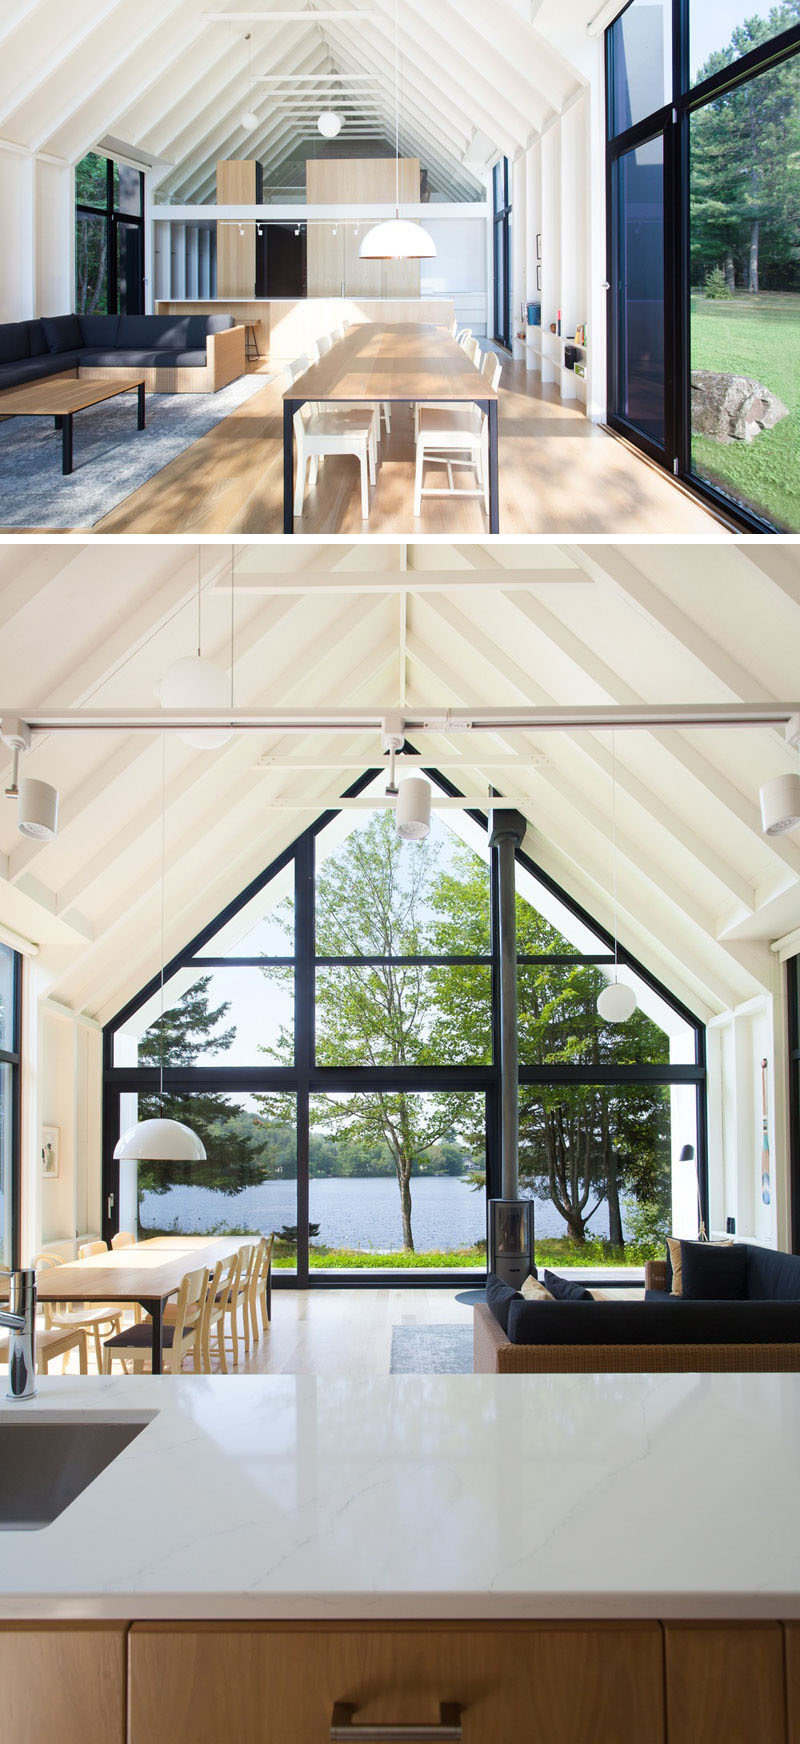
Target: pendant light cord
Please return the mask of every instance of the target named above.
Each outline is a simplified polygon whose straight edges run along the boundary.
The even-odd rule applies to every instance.
[[[615,733],[612,729],[611,739],[612,755],[612,877],[613,899],[614,961],[614,982],[618,982],[618,932],[617,909],[617,794],[616,771],[616,750]]]
[[[160,921],[161,943],[160,1000],[160,1071],[159,1102],[160,1108],[163,1112],[164,1083],[164,1005],[165,983],[165,892],[166,858],[166,735],[162,730],[161,738],[162,748],[162,795],[161,818],[161,912]]]
[[[395,124],[396,146],[396,216],[399,220],[400,212],[400,154],[399,127],[399,0],[395,0]]]

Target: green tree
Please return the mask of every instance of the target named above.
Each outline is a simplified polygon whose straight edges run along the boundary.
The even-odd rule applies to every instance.
[[[186,1124],[202,1138],[208,1159],[200,1164],[139,1164],[139,1190],[165,1194],[174,1185],[206,1186],[232,1196],[263,1179],[276,1177],[283,1135],[280,1123],[260,1123],[230,1104],[224,1094],[209,1091],[167,1092],[163,1099],[157,1091],[139,1093],[139,1118],[143,1120],[163,1116]],[[212,1007],[209,996],[211,975],[199,977],[177,1003],[152,1023],[139,1042],[138,1057],[139,1065],[169,1068],[196,1068],[213,1036],[215,1051],[227,1052],[235,1042],[235,1026],[219,1030],[230,1009],[229,1001]]]
[[[772,288],[796,288],[800,282],[800,58],[794,57],[716,98],[693,115],[691,126],[691,247],[693,283],[700,283],[713,268],[721,267],[730,291],[737,280],[755,295],[767,277]],[[729,45],[711,55],[697,76],[699,82],[800,20],[800,0],[785,0],[765,18],[751,18],[732,32]]]
[[[604,1200],[608,1208],[610,1242],[616,1247],[625,1246],[620,1200],[624,1189],[669,1208],[669,1107],[663,1096],[646,1086],[587,1083],[520,1088],[520,1181],[530,1192],[556,1205],[573,1243],[584,1244],[590,1220]],[[519,1045],[522,1064],[594,1067],[664,1062],[667,1058],[665,1035],[639,1010],[625,1026],[604,1024],[595,1005],[606,978],[593,966],[541,963],[519,967]],[[455,872],[442,879],[434,895],[438,919],[433,933],[437,951],[486,948],[484,887],[469,866],[456,863]],[[460,998],[450,966],[435,971],[440,1044],[457,1051],[466,1025],[474,1049],[485,1043],[485,1017],[479,1009]],[[570,955],[571,945],[519,894],[517,898],[517,938],[519,955]]]

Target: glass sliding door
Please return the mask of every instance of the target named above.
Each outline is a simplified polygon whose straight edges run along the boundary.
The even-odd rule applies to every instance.
[[[800,110],[800,56],[793,57],[695,109],[690,116],[691,374],[691,473],[746,510],[789,532],[800,529]]]
[[[76,218],[76,273],[75,306],[77,314],[141,314],[144,309],[144,177],[141,172],[92,152],[78,163],[75,174]]]
[[[666,441],[665,366],[666,338],[664,138],[661,133],[617,155],[612,168],[611,189],[612,278],[613,296],[610,412],[624,425],[632,426],[646,442],[663,453]]]
[[[21,956],[0,943],[0,1264],[8,1267],[18,1264],[18,1232],[20,1153],[21,993]]]
[[[511,216],[510,167],[508,158],[504,158],[494,166],[493,178],[494,226],[494,340],[510,350],[512,321],[511,308]]]

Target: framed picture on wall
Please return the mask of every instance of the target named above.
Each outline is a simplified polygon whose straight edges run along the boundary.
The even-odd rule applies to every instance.
[[[41,1153],[41,1169],[43,1178],[58,1178],[60,1173],[59,1146],[60,1129],[56,1126],[43,1126],[42,1130]]]
[[[536,238],[536,257],[537,261],[541,261],[542,257],[542,250],[541,246],[542,242],[542,238],[541,233],[537,233]]]
[[[541,291],[542,287],[541,264],[537,264],[536,279],[536,285],[537,291]]]

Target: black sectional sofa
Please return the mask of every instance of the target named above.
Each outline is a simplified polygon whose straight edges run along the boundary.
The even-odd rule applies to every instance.
[[[245,372],[245,330],[229,315],[145,316],[71,314],[0,325],[0,392],[56,375],[69,375],[114,381],[134,374],[144,376],[148,392],[215,392]]]
[[[800,1257],[741,1243],[745,1250],[745,1295],[737,1299],[690,1299],[669,1295],[666,1264],[647,1267],[649,1288],[643,1301],[528,1301],[490,1274],[486,1301],[474,1309],[474,1372],[525,1373],[569,1372],[800,1371]]]

